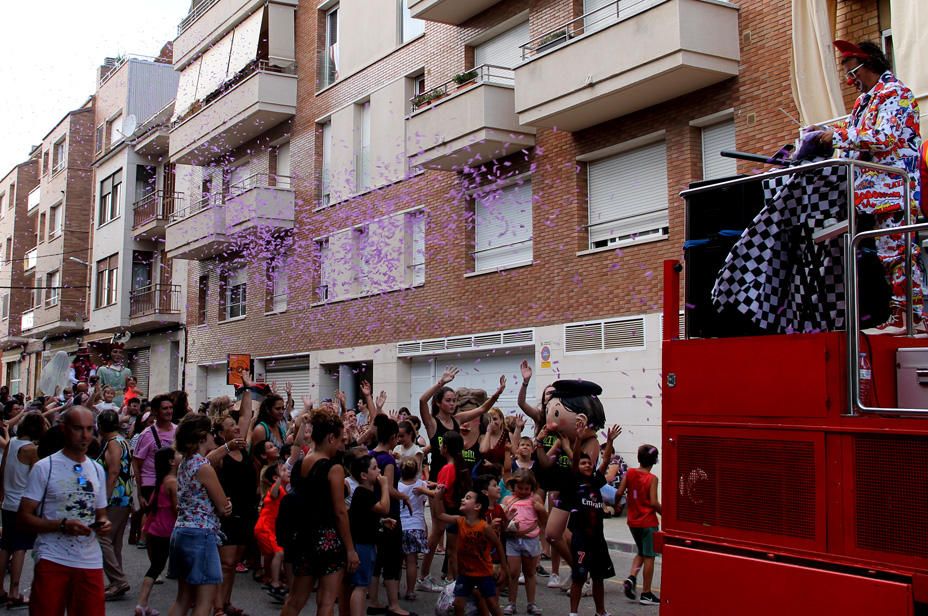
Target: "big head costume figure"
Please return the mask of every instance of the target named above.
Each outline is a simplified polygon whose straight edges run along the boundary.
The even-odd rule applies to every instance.
[[[578,434],[578,427],[585,423],[587,429],[596,430],[605,427],[605,415],[603,406],[598,396],[602,394],[602,389],[598,384],[580,379],[560,380],[553,383],[554,390],[547,405],[546,414],[546,424],[549,432],[556,432],[572,441]],[[581,414],[585,417],[585,422],[577,421]]]

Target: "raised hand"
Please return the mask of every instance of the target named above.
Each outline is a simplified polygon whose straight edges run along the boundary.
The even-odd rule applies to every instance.
[[[302,400],[304,408],[304,413],[309,413],[312,409],[314,403],[310,396],[302,396]]]
[[[367,397],[372,395],[372,387],[370,383],[366,380],[362,380],[360,384],[360,390],[363,396]]]
[[[286,382],[285,383],[285,394],[286,392],[288,398],[292,398],[292,383],[288,381]]]
[[[515,416],[514,424],[515,422],[515,433],[520,436],[526,424],[525,417],[520,414]]]
[[[533,374],[533,370],[527,360],[523,360],[520,365],[521,373],[524,381],[527,382],[530,380]]]
[[[278,390],[276,381],[272,381],[270,384],[270,388],[272,393],[277,394]]]
[[[387,399],[387,395],[385,391],[382,390],[378,395],[375,401],[375,404],[378,409],[382,409],[384,404]]]
[[[622,433],[622,429],[620,425],[616,424],[608,429],[606,436],[606,443],[613,443],[616,438]]]
[[[244,387],[250,388],[254,385],[254,381],[252,379],[250,372],[247,370],[243,370],[240,374]]]
[[[453,380],[460,371],[457,367],[451,366],[446,367],[440,379],[440,384],[445,385]]]
[[[501,393],[505,390],[506,384],[506,377],[505,375],[501,375],[499,381],[499,387],[497,391],[498,394],[503,394]]]

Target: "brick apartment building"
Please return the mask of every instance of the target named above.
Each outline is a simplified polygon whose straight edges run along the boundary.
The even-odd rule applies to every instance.
[[[681,256],[684,211],[678,193],[692,182],[755,170],[717,155],[721,148],[770,153],[796,137],[799,99],[805,123],[845,114],[855,95],[827,70],[820,78],[836,86],[830,101],[815,102],[819,79],[791,72],[790,52],[810,26],[792,30],[789,1],[626,0],[328,0],[324,2],[219,0],[195,2],[175,41],[175,68],[182,71],[170,147],[173,161],[202,166],[200,207],[167,227],[168,256],[192,260],[189,284],[198,294],[189,304],[186,383],[198,401],[224,393],[227,353],[251,353],[260,379],[293,381],[298,392],[323,400],[341,388],[353,402],[362,377],[386,391],[393,406],[411,406],[448,363],[463,368],[455,383],[493,390],[501,373],[510,380],[500,406],[514,410],[521,360],[535,367],[530,399],[555,378],[582,376],[603,384],[608,419],[624,424],[629,444],[660,440],[661,261]],[[836,37],[894,42],[889,1],[838,0],[829,19]],[[231,56],[224,81],[206,66],[219,66]],[[262,21],[256,57],[250,31]],[[909,65],[896,67],[904,79],[915,80]],[[249,47],[236,57],[240,29]],[[235,72],[247,57],[254,67]],[[244,182],[248,174],[270,179]]]
[[[296,394],[323,400],[341,388],[354,403],[362,377],[386,391],[393,406],[411,406],[448,363],[463,368],[455,383],[493,390],[501,373],[510,380],[500,406],[513,411],[523,359],[536,370],[530,400],[555,378],[581,376],[602,383],[608,418],[626,426],[625,444],[660,440],[661,261],[682,256],[683,208],[678,193],[692,182],[756,170],[717,155],[722,148],[767,153],[796,138],[797,123],[821,122],[846,113],[855,96],[838,78],[828,37],[878,40],[895,58],[897,72],[923,100],[928,88],[925,69],[912,60],[913,21],[906,15],[893,29],[890,0],[835,0],[818,12],[784,0],[622,0],[325,0],[194,0],[172,43],[177,95],[160,97],[145,113],[133,111],[123,72],[164,69],[126,61],[108,75],[85,107],[67,116],[29,160],[42,181],[26,208],[28,223],[4,237],[14,236],[13,260],[0,271],[16,277],[16,245],[39,246],[38,266],[23,271],[24,280],[54,281],[56,266],[70,280],[87,279],[81,311],[63,311],[64,294],[48,315],[48,297],[9,299],[11,319],[20,300],[28,327],[6,329],[5,381],[27,380],[29,353],[39,342],[16,346],[16,337],[42,332],[45,351],[124,330],[134,332],[130,344],[177,363],[152,370],[151,390],[184,385],[197,402],[226,392],[227,353],[251,353],[259,379],[293,382]],[[53,220],[58,136],[77,129],[86,132],[81,148],[66,148],[68,179],[84,168],[84,202],[67,208],[61,223],[82,239],[88,267],[67,258],[42,257],[50,234],[32,239]],[[120,167],[122,212],[135,214],[116,223],[99,220],[105,186]],[[131,114],[139,124],[125,144],[109,136]],[[173,285],[178,285],[183,314],[175,315]],[[174,331],[186,320],[186,341]]]

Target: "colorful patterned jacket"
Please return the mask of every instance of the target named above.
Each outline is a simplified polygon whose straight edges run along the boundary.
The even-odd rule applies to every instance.
[[[910,173],[910,200],[913,216],[917,216],[920,197],[920,182],[918,164],[921,141],[918,105],[912,91],[887,70],[872,89],[858,98],[848,119],[835,125],[833,143],[835,148],[844,151],[847,158],[897,167]],[[900,211],[903,198],[903,186],[901,178],[873,170],[861,170],[855,175],[856,206],[860,211],[882,215]]]

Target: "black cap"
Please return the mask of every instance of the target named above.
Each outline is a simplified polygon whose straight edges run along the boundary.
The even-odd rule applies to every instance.
[[[559,380],[553,383],[553,387],[559,396],[575,397],[584,396],[597,396],[602,394],[602,387],[593,382],[580,379],[567,379],[563,380]]]

